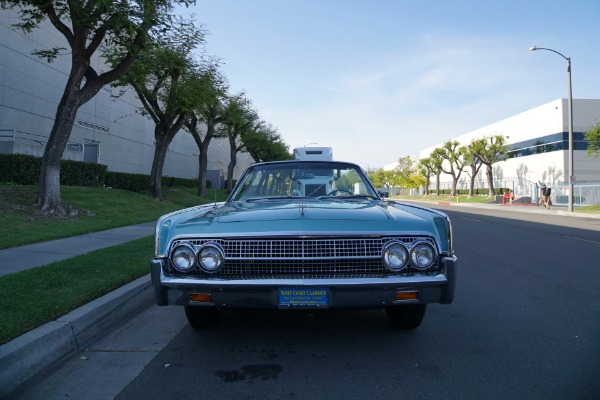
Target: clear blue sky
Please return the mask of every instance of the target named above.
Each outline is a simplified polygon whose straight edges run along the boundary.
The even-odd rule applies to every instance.
[[[529,52],[531,46],[552,48],[572,59],[573,98],[600,98],[600,0],[411,1],[391,0],[197,0],[197,5],[180,13],[193,13],[209,32],[206,45],[207,52],[223,60],[222,70],[230,81],[232,93],[244,90],[262,119],[274,125],[291,149],[311,143],[333,147],[335,159],[357,162],[365,168],[383,167],[406,155],[416,155],[423,149],[567,95],[566,61],[554,53],[545,51]]]

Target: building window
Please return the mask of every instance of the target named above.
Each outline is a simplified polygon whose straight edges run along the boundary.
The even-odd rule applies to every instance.
[[[550,152],[568,150],[569,146],[568,135],[567,131],[555,134],[512,144],[507,146],[509,150],[506,155],[508,159],[546,153]],[[587,150],[587,141],[585,141],[583,132],[574,132],[574,150]]]

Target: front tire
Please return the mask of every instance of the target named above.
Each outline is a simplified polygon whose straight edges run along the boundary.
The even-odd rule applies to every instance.
[[[407,305],[400,305],[387,307],[385,310],[391,324],[402,329],[412,329],[416,328],[421,324],[426,312],[427,304],[409,304]]]
[[[219,312],[217,308],[211,307],[199,307],[185,306],[185,313],[189,324],[195,329],[206,329],[211,328],[217,325],[219,318]]]

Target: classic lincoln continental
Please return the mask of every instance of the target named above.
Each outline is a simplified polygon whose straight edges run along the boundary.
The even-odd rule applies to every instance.
[[[361,168],[355,164],[328,160],[317,161],[305,158],[296,160],[253,164],[242,174],[226,202],[194,207],[162,216],[156,223],[155,254],[151,264],[151,274],[157,305],[183,305],[188,321],[195,329],[209,328],[217,323],[220,310],[272,308],[286,309],[329,308],[383,309],[393,325],[407,330],[421,325],[428,303],[450,304],[453,300],[456,276],[456,259],[452,246],[452,230],[449,218],[442,212],[381,198]]]

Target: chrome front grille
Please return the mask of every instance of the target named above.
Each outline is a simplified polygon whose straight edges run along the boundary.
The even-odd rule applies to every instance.
[[[288,238],[265,239],[233,238],[221,238],[183,239],[172,242],[171,248],[182,242],[192,243],[197,249],[209,242],[218,243],[223,249],[225,257],[225,265],[219,272],[209,276],[230,279],[323,279],[369,277],[380,277],[393,275],[436,274],[440,268],[438,262],[425,270],[418,270],[410,266],[401,272],[393,274],[383,266],[381,259],[384,246],[392,240],[403,242],[409,249],[416,242],[425,240],[437,248],[431,237],[410,236],[406,237],[346,238],[312,238],[308,239]],[[185,275],[207,275],[197,266]],[[183,275],[170,266],[168,273]]]
[[[305,240],[238,240],[216,241],[224,248],[227,259],[234,260],[278,259],[293,260],[322,259],[353,258],[372,258],[381,256],[381,242],[370,239],[309,239]],[[196,245],[202,245],[202,241],[191,241]]]

